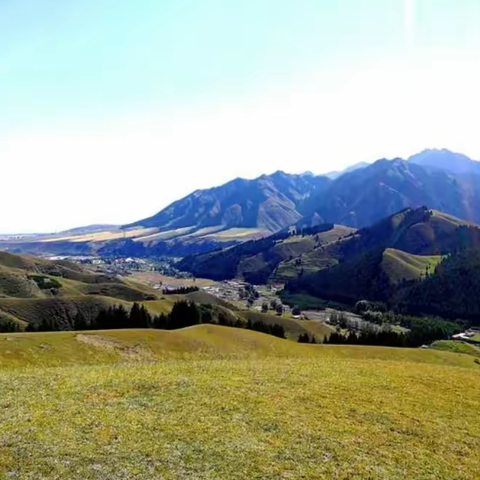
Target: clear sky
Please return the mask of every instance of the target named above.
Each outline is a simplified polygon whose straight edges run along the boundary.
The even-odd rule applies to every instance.
[[[187,0],[1,0],[0,5],[0,156],[2,181],[0,191],[0,233],[60,230],[95,223],[126,223],[148,216],[197,188],[208,188],[239,176],[250,178],[280,169],[290,172],[335,170],[356,162],[409,155],[429,147],[450,148],[480,160],[479,114],[480,110],[480,1],[474,0]]]

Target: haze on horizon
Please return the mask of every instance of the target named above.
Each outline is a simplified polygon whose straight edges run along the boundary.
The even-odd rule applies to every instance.
[[[279,170],[296,173],[310,170],[317,174],[380,158],[407,157],[426,148],[448,148],[480,160],[477,114],[480,110],[480,2],[472,0],[384,0],[354,0],[332,1],[246,0],[238,3],[218,0],[136,0],[74,0],[66,3],[55,0],[7,0],[0,5],[0,148],[2,171],[0,233],[48,232],[97,223],[128,223],[148,216],[196,189],[212,187],[239,176],[249,178]]]

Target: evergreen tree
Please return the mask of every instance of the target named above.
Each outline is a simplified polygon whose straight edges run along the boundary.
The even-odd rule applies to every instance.
[[[145,306],[139,304],[135,302],[132,307],[130,311],[128,322],[128,328],[148,328],[152,325],[152,320],[151,316]]]
[[[87,319],[83,313],[82,310],[78,310],[73,320],[73,328],[76,332],[77,331],[87,330],[89,326],[88,327],[88,323]]]
[[[168,316],[163,313],[162,314],[155,316],[152,322],[152,324],[153,328],[158,329],[168,329],[169,327],[169,320]]]
[[[298,343],[310,343],[310,339],[308,334],[307,333],[303,333],[299,335],[298,339]]]

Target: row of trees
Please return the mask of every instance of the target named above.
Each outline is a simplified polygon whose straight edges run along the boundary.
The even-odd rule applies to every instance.
[[[162,292],[164,295],[183,294],[187,294],[199,291],[199,287],[195,286],[191,286],[189,287],[180,287],[172,289],[163,289]]]
[[[408,331],[403,332],[399,332],[389,329],[380,329],[377,331],[363,331],[358,333],[351,330],[346,336],[340,332],[335,332],[325,339],[325,343],[336,344],[366,345],[379,346],[408,347],[414,348],[431,343],[437,340],[452,338],[451,336],[463,330],[464,326],[456,322],[448,321],[440,318],[420,317],[414,317],[397,315],[394,322],[408,329]]]
[[[3,318],[3,317],[0,312],[0,333],[5,333],[20,332],[21,330],[20,324],[16,321],[12,319],[8,318]]]
[[[308,333],[302,333],[304,334],[300,334],[297,341],[298,341],[298,343],[316,344],[318,343],[314,335],[313,335],[310,337]]]
[[[152,316],[145,306],[134,303],[129,312],[123,305],[112,306],[107,309],[101,310],[94,319],[90,320],[79,310],[71,323],[59,324],[47,319],[42,320],[39,324],[30,324],[26,331],[93,330],[124,329],[133,328],[149,328],[171,330],[178,329],[200,324],[217,324],[230,327],[245,328],[269,334],[282,338],[286,338],[284,327],[277,324],[271,325],[261,321],[251,321],[245,322],[234,316],[229,317],[225,312],[214,312],[212,306],[203,304],[198,305],[193,302],[180,301],[175,303],[170,313]]]

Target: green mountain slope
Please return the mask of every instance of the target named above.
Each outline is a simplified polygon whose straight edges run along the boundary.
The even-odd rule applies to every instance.
[[[216,252],[188,257],[178,264],[179,268],[192,273],[197,276],[216,279],[243,278],[252,283],[281,282],[289,281],[321,271],[351,260],[370,251],[390,249],[424,257],[415,262],[413,257],[394,255],[388,251],[385,260],[386,269],[390,265],[393,283],[417,278],[416,269],[433,269],[437,260],[426,257],[438,257],[442,254],[480,245],[480,227],[438,211],[422,207],[415,209],[409,208],[383,219],[372,226],[356,231],[350,228],[336,225],[321,225],[306,231],[305,235],[281,236],[277,235],[255,242],[251,242]]]
[[[216,252],[206,254],[187,257],[178,264],[178,268],[190,272],[199,277],[211,278],[219,280],[239,277],[254,284],[265,283],[271,280],[278,280],[280,276],[287,276],[288,266],[297,259],[324,246],[329,245],[352,234],[354,230],[346,227],[334,225],[322,225],[312,228],[300,235],[284,232],[256,241],[249,242]],[[283,273],[277,275],[281,268]]]
[[[452,318],[468,319],[476,323],[480,320],[478,305],[480,304],[480,240],[480,228],[461,221],[443,213],[422,208],[417,210],[407,209],[380,222],[369,228],[360,230],[353,236],[342,240],[322,253],[334,255],[337,263],[313,274],[299,276],[288,283],[288,294],[304,292],[317,297],[351,304],[363,299],[384,301],[392,307],[409,314],[432,314]]]
[[[419,280],[434,272],[435,268],[442,260],[442,256],[423,256],[410,254],[396,249],[389,248],[384,251],[381,265],[382,269],[387,275],[391,283],[397,284],[403,281]]]

